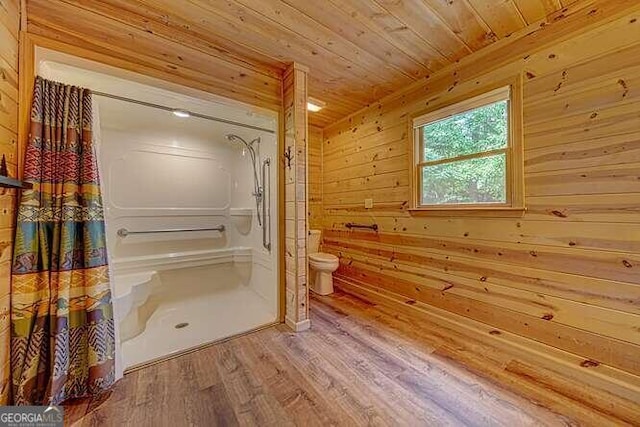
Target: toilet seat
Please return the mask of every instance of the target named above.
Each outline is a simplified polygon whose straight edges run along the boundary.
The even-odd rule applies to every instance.
[[[338,268],[339,264],[339,258],[335,255],[324,253],[315,253],[313,254],[309,254],[309,265],[313,268],[317,270],[332,272]]]
[[[309,254],[309,259],[312,261],[319,263],[333,263],[339,261],[338,257],[334,255],[320,252],[318,253]]]

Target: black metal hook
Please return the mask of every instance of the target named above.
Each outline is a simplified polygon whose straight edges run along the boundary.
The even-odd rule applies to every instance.
[[[291,150],[291,146],[287,146],[286,150],[285,151],[284,156],[287,160],[287,165],[286,165],[290,170],[291,168],[291,162],[293,158],[293,154]]]

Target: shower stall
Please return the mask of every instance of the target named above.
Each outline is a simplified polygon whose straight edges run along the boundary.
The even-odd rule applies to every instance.
[[[38,52],[38,71],[43,77],[93,89],[95,123],[110,263],[118,349],[117,369],[120,373],[223,339],[272,324],[280,320],[280,292],[278,208],[279,172],[274,166],[277,153],[277,115],[209,99],[185,95],[111,74],[83,60],[52,52]]]

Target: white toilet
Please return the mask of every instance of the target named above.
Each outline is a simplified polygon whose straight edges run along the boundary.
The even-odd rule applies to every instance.
[[[333,293],[333,284],[332,273],[337,270],[339,263],[339,259],[335,255],[319,252],[321,237],[321,230],[309,230],[309,234],[308,238],[307,247],[309,263],[309,289],[314,292],[321,295],[327,295]]]

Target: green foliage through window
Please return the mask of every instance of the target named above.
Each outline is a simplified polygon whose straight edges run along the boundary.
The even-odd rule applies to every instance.
[[[422,203],[426,205],[441,204],[497,203],[506,203],[506,183],[505,179],[506,161],[505,153],[492,156],[476,158],[429,166],[424,166],[422,170],[423,188]]]
[[[506,150],[508,146],[508,100],[503,100],[451,116],[425,125],[421,128],[423,139],[422,161],[427,164],[422,166],[422,205],[492,203],[506,203]]]

